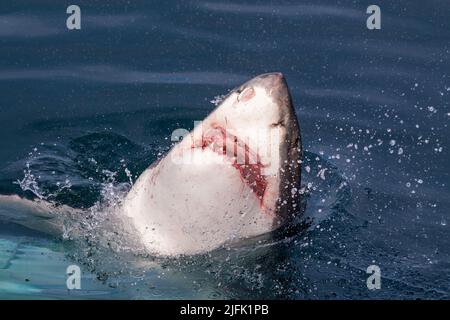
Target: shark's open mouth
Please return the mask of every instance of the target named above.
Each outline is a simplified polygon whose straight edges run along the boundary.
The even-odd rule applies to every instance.
[[[262,207],[263,205],[264,196],[267,186],[267,182],[266,178],[262,172],[264,166],[261,162],[259,154],[250,148],[247,143],[222,127],[220,126],[214,126],[202,134],[202,138],[200,143],[196,143],[196,146],[203,149],[208,148],[220,155],[224,156],[227,161],[235,168],[238,170],[241,178],[250,188],[258,198]]]

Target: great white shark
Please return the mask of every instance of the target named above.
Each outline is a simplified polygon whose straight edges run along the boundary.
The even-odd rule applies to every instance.
[[[190,132],[183,130],[174,133],[174,137],[179,140],[166,155],[158,160],[142,173],[124,199],[119,210],[128,224],[135,230],[136,237],[150,254],[165,256],[192,255],[207,252],[238,240],[252,237],[270,232],[286,224],[299,210],[302,149],[299,125],[286,80],[281,73],[266,73],[258,76],[231,91],[211,113]],[[73,210],[66,206],[56,206],[41,200],[29,200],[14,196],[0,196],[0,216],[34,229],[54,234],[62,233],[57,217],[57,211],[73,214]],[[22,212],[12,218],[9,212]]]

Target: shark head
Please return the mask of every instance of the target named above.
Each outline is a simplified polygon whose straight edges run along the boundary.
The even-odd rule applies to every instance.
[[[250,186],[260,200],[262,208],[275,215],[274,223],[279,224],[286,220],[296,210],[297,202],[297,190],[300,184],[300,164],[302,153],[299,126],[286,80],[282,73],[277,72],[259,75],[231,91],[220,104],[202,123],[200,130],[194,130],[193,137],[193,146],[209,147],[217,152],[226,155],[228,160],[232,162],[241,175],[243,180]]]
[[[190,132],[185,131],[182,141],[174,145],[167,155],[151,166],[140,176],[127,196],[124,205],[125,214],[130,218],[149,251],[163,255],[195,254],[212,250],[228,242],[263,234],[278,228],[298,211],[298,191],[300,184],[300,174],[301,146],[299,126],[286,81],[281,73],[270,73],[258,76],[231,91],[205,119]]]

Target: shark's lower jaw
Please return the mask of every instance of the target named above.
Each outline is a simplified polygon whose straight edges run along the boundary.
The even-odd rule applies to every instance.
[[[222,127],[217,125],[215,125],[201,135],[201,141],[197,141],[193,144],[193,148],[197,147],[203,149],[207,148],[224,157],[225,161],[234,167],[238,171],[243,182],[249,187],[259,200],[261,208],[263,208],[265,191],[266,191],[268,183],[264,174],[262,173],[264,166],[258,153],[251,149],[247,143]]]

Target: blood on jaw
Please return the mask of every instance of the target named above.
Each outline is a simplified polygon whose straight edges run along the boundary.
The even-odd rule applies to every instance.
[[[263,204],[264,196],[267,186],[267,181],[265,177],[262,173],[264,166],[261,162],[259,154],[250,149],[250,147],[236,136],[227,131],[222,127],[214,124],[209,130],[202,134],[200,143],[194,143],[192,147],[200,147],[203,149],[209,148],[216,153],[224,156],[233,167],[238,170],[241,178],[250,188],[258,198],[262,208]],[[237,159],[244,159],[243,163]]]

